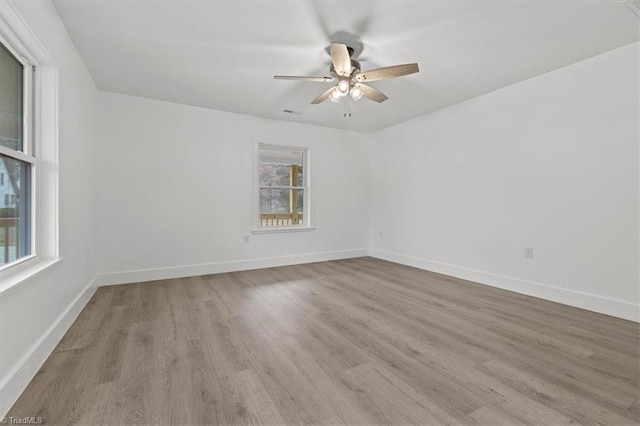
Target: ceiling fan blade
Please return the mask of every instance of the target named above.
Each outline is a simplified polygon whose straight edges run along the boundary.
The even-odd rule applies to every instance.
[[[331,42],[330,47],[330,54],[333,66],[336,72],[340,76],[345,77],[349,77],[351,74],[351,61],[350,57],[349,52],[346,45],[341,43],[337,43]]]
[[[330,95],[335,88],[336,87],[332,87],[330,88],[321,94],[312,101],[311,104],[318,104],[324,101],[329,98]]]
[[[277,75],[273,77],[275,78],[273,79],[283,80],[295,80],[311,82],[331,82],[335,79],[332,77],[319,77],[297,76],[285,76]]]
[[[412,63],[410,64],[405,64],[386,67],[376,69],[359,73],[354,78],[359,82],[368,82],[397,77],[419,72],[418,63]]]
[[[358,87],[362,90],[363,96],[369,99],[379,103],[386,101],[388,98],[387,96],[378,90],[370,86],[363,84],[357,84],[356,87]]]

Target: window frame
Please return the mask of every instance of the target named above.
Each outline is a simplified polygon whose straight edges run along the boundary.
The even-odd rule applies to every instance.
[[[21,150],[11,148],[0,145],[0,154],[13,160],[29,165],[29,187],[28,214],[29,224],[28,237],[30,253],[11,262],[0,266],[0,273],[22,262],[27,262],[36,256],[36,231],[37,212],[35,206],[37,198],[37,188],[34,184],[37,177],[38,162],[36,155],[34,132],[35,90],[35,83],[36,67],[22,55],[0,34],[0,44],[23,66],[22,93],[22,132],[21,139],[22,145]],[[11,199],[16,196],[12,194]]]
[[[0,296],[4,296],[9,290],[17,288],[57,264],[61,259],[59,252],[58,171],[58,69],[51,57],[19,14],[11,2],[4,2],[0,12],[0,41],[6,49],[24,65],[24,71],[29,77],[23,79],[23,84],[28,85],[29,91],[24,100],[23,145],[24,152],[16,151],[6,147],[0,147],[0,152],[8,156],[31,164],[30,201],[30,222],[31,255],[23,257],[0,267]]]
[[[311,199],[311,157],[309,148],[296,146],[256,142],[254,146],[253,177],[253,206],[252,233],[256,234],[314,231]],[[303,153],[302,187],[291,187],[303,190],[303,225],[278,226],[263,226],[261,221],[260,190],[261,189],[259,168],[260,164],[260,148],[267,149],[289,151],[299,151]],[[290,186],[277,186],[272,189],[290,189]]]

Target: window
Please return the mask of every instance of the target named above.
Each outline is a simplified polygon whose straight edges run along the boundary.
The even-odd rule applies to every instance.
[[[31,281],[29,278],[41,273],[60,262],[58,241],[58,68],[35,34],[26,24],[11,2],[2,2],[0,9],[0,173],[3,177],[0,186],[0,294],[14,287]]]
[[[33,68],[25,64],[4,45],[0,43],[0,172],[2,176],[2,188],[5,193],[4,199],[0,201],[0,267],[32,254],[31,234],[32,230],[31,197],[31,184],[36,162],[33,151],[32,136],[32,94]]]
[[[258,229],[265,230],[277,230],[310,229],[309,200],[308,170],[307,149],[273,145],[259,144],[258,148],[257,177],[258,185]]]

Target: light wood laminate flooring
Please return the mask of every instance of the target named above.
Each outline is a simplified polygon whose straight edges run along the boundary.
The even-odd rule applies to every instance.
[[[345,260],[99,288],[60,343],[8,414],[12,417],[40,416],[49,424],[156,424],[160,425],[241,424],[474,424],[493,425],[540,424],[544,425],[585,424],[623,425],[640,423],[639,324],[474,283],[371,258]]]

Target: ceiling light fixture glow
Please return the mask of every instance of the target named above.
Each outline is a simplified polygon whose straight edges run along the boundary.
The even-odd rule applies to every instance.
[[[342,97],[346,96],[349,92],[349,82],[346,80],[340,80],[336,87],[336,92]]]
[[[358,101],[364,94],[360,87],[356,86],[354,86],[350,91],[351,96],[354,102]]]
[[[336,103],[339,102],[342,96],[338,91],[337,88],[333,90],[329,96],[329,98],[331,101]]]

